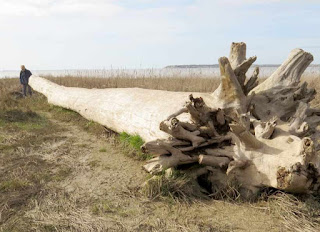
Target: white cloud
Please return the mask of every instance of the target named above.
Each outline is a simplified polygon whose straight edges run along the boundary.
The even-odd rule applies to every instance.
[[[156,66],[160,64],[161,56],[156,55],[152,62],[148,57],[164,51],[155,51],[160,47],[165,47],[169,44],[175,44],[176,34],[185,31],[187,26],[183,19],[176,18],[177,8],[167,6],[148,8],[127,8],[117,5],[115,1],[91,0],[32,1],[12,0],[12,2],[0,1],[0,5],[6,3],[0,10],[0,16],[6,13],[6,17],[0,17],[0,30],[2,34],[0,38],[0,52],[8,55],[0,57],[0,63],[2,67],[12,68],[16,67],[15,62],[32,64],[33,68],[40,69],[47,68],[108,67],[112,64],[116,66],[134,66],[139,64]]]
[[[222,1],[216,1],[220,4],[229,4],[238,5],[255,4],[264,4],[281,3],[298,3],[302,1],[300,0],[224,0]],[[307,2],[316,2],[319,0],[305,0],[304,3]]]
[[[51,10],[52,12],[57,13],[63,13],[67,14],[71,13],[80,13],[93,15],[100,16],[113,16],[123,11],[124,9],[116,4],[115,1],[107,0],[93,0],[89,1],[85,0],[66,0],[62,1],[57,4],[53,4]]]
[[[112,0],[90,0],[92,1],[84,0],[9,0],[0,0],[0,16],[46,16],[58,14],[79,14],[101,16],[106,16],[104,17],[113,16],[121,12],[123,8],[116,4],[116,2]]]
[[[195,0],[96,0],[0,0],[0,49],[1,53],[0,60],[1,68],[9,69],[18,67],[20,63],[25,63],[35,69],[58,68],[82,68],[119,66],[134,67],[144,66],[151,67],[159,67],[171,64],[206,63],[216,63],[219,56],[228,55],[229,46],[232,41],[243,41],[248,43],[248,55],[258,55],[260,63],[277,63],[282,61],[282,57],[286,57],[288,51],[297,46],[307,46],[319,42],[319,33],[316,29],[320,24],[316,18],[317,10],[308,4],[288,4],[285,11],[282,3],[290,0],[281,0],[281,7],[277,7],[277,0]],[[263,5],[255,3],[270,3],[275,5]],[[307,41],[306,37],[313,38]]]

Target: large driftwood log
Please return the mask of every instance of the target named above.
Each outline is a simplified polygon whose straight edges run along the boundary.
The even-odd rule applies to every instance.
[[[146,142],[158,139],[166,139],[170,136],[159,129],[160,123],[179,109],[183,107],[191,94],[196,97],[202,97],[208,106],[215,108],[215,102],[219,102],[209,93],[173,92],[167,91],[133,88],[89,89],[60,86],[43,78],[34,75],[30,77],[29,83],[33,89],[43,94],[48,98],[48,102],[54,105],[73,110],[77,112],[86,118],[97,122],[117,132],[126,132],[130,134],[139,134]],[[185,113],[176,117],[181,121],[190,121],[190,116]]]
[[[178,168],[182,165],[200,164],[199,172],[210,182],[213,192],[226,185],[228,179],[236,180],[241,185],[241,192],[247,196],[254,195],[262,188],[270,187],[297,193],[319,192],[320,181],[319,136],[318,126],[320,121],[320,110],[310,108],[308,104],[316,94],[314,89],[309,89],[306,83],[299,85],[301,75],[313,59],[312,55],[300,49],[293,50],[286,61],[264,82],[258,86],[259,70],[257,66],[252,76],[246,81],[246,73],[257,57],[246,58],[246,43],[232,43],[229,59],[225,57],[219,59],[221,82],[218,88],[212,93],[198,93],[174,92],[134,88],[116,89],[91,89],[73,88],[60,86],[40,77],[34,76],[30,77],[30,84],[35,90],[44,94],[50,103],[76,111],[88,119],[93,120],[117,132],[126,132],[132,134],[139,134],[146,142],[141,149],[156,156],[144,165],[145,170],[153,174],[159,173],[169,168]]]

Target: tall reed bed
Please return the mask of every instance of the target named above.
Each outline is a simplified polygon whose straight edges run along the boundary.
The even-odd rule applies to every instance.
[[[146,77],[137,77],[134,75],[122,76],[118,73],[109,77],[95,77],[94,73],[91,73],[86,76],[83,72],[79,71],[78,75],[54,76],[42,76],[60,85],[71,87],[92,88],[135,88],[133,87],[152,89],[188,92],[212,92],[220,85],[220,79],[218,76],[206,77],[199,75],[192,75],[184,77],[163,76],[159,77],[152,76]],[[0,79],[0,96],[13,91],[20,91],[21,87],[17,78],[11,79]],[[310,87],[315,88],[320,93],[320,76],[313,76],[304,75],[301,81],[307,81]],[[312,103],[314,105],[320,105],[320,96],[318,93]],[[266,79],[261,78],[259,82],[262,82]]]
[[[89,78],[85,77],[69,76],[62,77],[45,77],[48,79],[60,85],[71,87],[96,88],[132,88],[137,87],[142,88],[164,90],[172,91],[195,92],[211,92],[216,89],[220,82],[219,78],[193,78],[189,77],[179,78],[167,78],[169,77],[157,78],[151,77],[145,78],[119,77],[103,78],[93,77]]]

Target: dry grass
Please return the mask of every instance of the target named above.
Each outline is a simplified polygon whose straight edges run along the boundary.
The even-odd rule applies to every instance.
[[[91,78],[71,76],[64,77],[46,77],[50,80],[61,85],[71,87],[94,88],[131,88],[135,87],[151,89],[166,90],[171,91],[194,92],[212,92],[219,86],[220,82],[219,77],[210,78],[192,77],[168,78],[154,78],[150,77],[142,78],[122,77],[100,78]],[[310,87],[315,88],[317,92],[320,93],[320,76],[304,76],[301,81],[306,81]],[[320,96],[319,93],[313,101],[310,105],[320,107]],[[260,79],[260,82],[262,82],[266,79]],[[1,83],[0,88],[1,90]]]
[[[320,203],[318,198],[311,196],[309,196],[305,199],[297,197],[293,195],[280,192],[276,192],[276,193],[268,197],[268,208],[271,213],[282,219],[282,222],[288,231],[305,232],[311,232],[318,231],[319,227],[320,219],[319,217],[320,213]]]
[[[91,78],[72,76],[66,76],[58,77],[46,76],[44,77],[58,84],[70,87],[95,88],[131,88],[135,87],[151,89],[166,90],[170,91],[195,92],[213,92],[217,88],[220,83],[219,77],[206,78],[196,77],[164,78],[156,78],[148,77],[144,78],[138,77],[137,78],[129,77],[124,78],[116,77],[107,78],[95,77]],[[310,76],[304,76],[301,81],[307,81],[309,85],[316,89],[320,91],[320,77]],[[260,79],[260,82],[262,82],[266,79]]]
[[[172,179],[161,176],[155,177],[144,190],[149,199],[128,185],[139,186],[145,181],[146,176],[140,168],[142,163],[120,155],[125,153],[132,154],[133,150],[115,139],[113,135],[106,135],[104,128],[99,125],[84,119],[76,113],[58,107],[50,106],[42,95],[36,94],[31,98],[19,99],[20,86],[17,79],[0,80],[0,213],[0,231],[150,231],[298,231],[319,231],[320,202],[318,198],[297,196],[281,193],[274,194],[251,204],[237,201],[194,201],[190,204],[189,199],[194,199],[189,188],[193,183],[187,178],[179,175]],[[211,92],[219,85],[218,79],[179,78],[175,79],[161,78],[88,78],[70,77],[60,78],[48,77],[57,83],[68,86],[91,88],[101,88],[114,87],[118,88],[137,87],[178,91],[188,91]],[[320,91],[320,84],[317,79],[305,78],[310,85]],[[320,104],[319,93],[313,104]],[[68,188],[77,188],[74,192],[67,191]],[[124,167],[126,172],[121,176]]]
[[[174,201],[181,201],[186,203],[190,203],[200,199],[209,199],[204,190],[200,188],[200,187],[197,181],[189,176],[179,172],[178,170],[174,170],[168,169],[166,172],[159,175],[154,176],[147,180],[143,185],[142,189],[142,194],[152,200],[167,199],[171,199]]]
[[[163,90],[174,91],[180,91],[187,92],[191,91],[196,92],[211,92],[215,90],[219,84],[219,78],[191,78],[187,77],[183,78],[122,78],[95,78],[75,77],[69,76],[67,77],[46,77],[50,80],[62,85],[70,87],[97,88],[128,88],[137,87],[142,88]]]
[[[210,78],[192,77],[168,78],[165,77],[161,78],[157,78],[147,77],[143,78],[139,77],[135,78],[131,77],[112,77],[108,78],[94,77],[90,78],[79,76],[66,76],[58,77],[46,76],[46,78],[58,84],[70,87],[93,88],[131,88],[135,87],[151,89],[166,90],[170,91],[195,92],[213,92],[218,86],[220,82],[219,77]],[[20,87],[17,79],[0,79],[0,96],[13,91],[17,91]],[[308,82],[310,86],[314,88],[319,92],[320,90],[320,77],[309,76],[303,76],[302,81]],[[260,82],[264,82],[264,79],[261,79]],[[320,104],[320,100],[316,102]]]

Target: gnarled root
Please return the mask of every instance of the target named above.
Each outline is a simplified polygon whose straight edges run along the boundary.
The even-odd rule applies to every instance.
[[[165,132],[166,132],[174,137],[178,139],[186,140],[191,142],[193,147],[198,147],[201,143],[205,142],[205,139],[202,137],[198,136],[200,133],[201,132],[197,130],[192,132],[187,130],[182,126],[177,118],[173,118],[169,121],[164,121],[160,123],[160,129]]]
[[[316,154],[315,150],[320,149],[319,142],[320,133],[317,127],[320,121],[320,111],[316,109],[309,109],[308,103],[314,98],[315,92],[313,88],[308,88],[306,83],[299,85],[301,75],[313,59],[312,55],[300,49],[296,49],[291,52],[288,58],[269,78],[259,85],[257,83],[259,70],[256,68],[251,78],[246,82],[246,73],[257,57],[246,58],[246,43],[232,43],[229,59],[223,56],[219,60],[221,76],[221,83],[214,93],[194,93],[195,97],[190,93],[133,88],[98,89],[71,88],[57,85],[43,78],[31,75],[29,83],[34,89],[45,95],[50,103],[75,111],[88,119],[93,120],[119,133],[124,131],[130,134],[138,134],[147,142],[141,149],[158,156],[148,162],[144,167],[148,172],[157,173],[165,169],[191,163],[196,165],[183,165],[184,169],[199,168],[199,163],[210,166],[200,170],[202,174],[198,178],[203,178],[210,183],[206,186],[213,193],[216,188],[225,189],[225,183],[233,176],[240,184],[244,194],[254,194],[261,188],[270,187],[292,192],[298,192],[307,193],[311,191],[318,191],[320,184],[319,172],[320,168],[320,159]],[[234,148],[232,152],[228,151],[223,155],[223,149]],[[274,117],[279,118],[276,128]],[[108,99],[114,99],[111,105]],[[307,135],[311,138],[299,138]],[[254,117],[250,122],[249,116]],[[293,119],[289,126],[289,119]]]
[[[306,119],[307,115],[306,113],[309,107],[307,103],[301,102],[300,103],[291,123],[289,130],[290,133],[297,136],[301,136],[305,135],[309,128],[308,124],[304,121]]]
[[[258,149],[262,147],[262,143],[252,134],[251,133],[245,126],[237,123],[231,123],[230,126],[231,130],[237,137],[239,139],[245,150],[248,149]]]
[[[318,180],[320,176],[319,173],[318,167],[314,166],[320,161],[315,152],[314,145],[313,141],[309,138],[304,138],[301,142],[301,146],[299,154],[300,158],[301,156],[301,161],[294,164],[288,169],[283,167],[279,167],[277,174],[277,187],[284,190],[297,193],[309,192],[318,191],[319,185]]]
[[[146,171],[152,174],[156,174],[161,172],[169,168],[184,164],[194,163],[198,161],[198,156],[189,156],[184,154],[179,150],[175,148],[170,148],[171,155],[161,155],[157,157],[147,161],[147,162],[143,167]]]
[[[258,79],[259,71],[259,67],[255,67],[254,71],[252,75],[245,85],[244,87],[244,91],[245,95],[248,95],[251,90],[255,88],[259,84]]]
[[[277,117],[273,117],[273,118],[266,122],[262,122],[254,119],[252,122],[254,127],[255,135],[256,138],[270,139],[275,129],[276,125]]]
[[[230,159],[226,157],[211,156],[205,155],[200,155],[199,158],[199,164],[200,164],[208,166],[218,167],[222,168],[226,168],[230,162]]]

